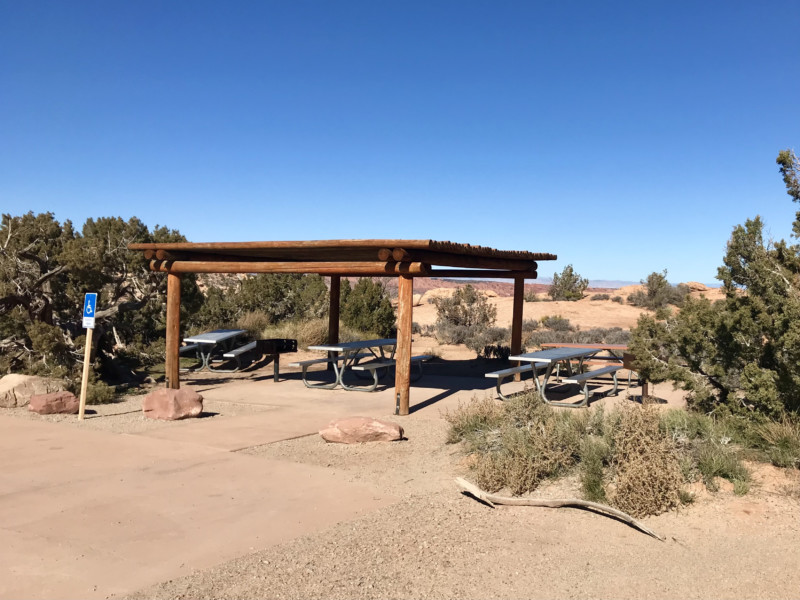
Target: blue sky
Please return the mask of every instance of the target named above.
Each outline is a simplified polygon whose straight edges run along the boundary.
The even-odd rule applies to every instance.
[[[594,279],[638,280],[667,268],[670,280],[713,282],[732,228],[759,213],[773,238],[788,238],[796,208],[786,194],[774,161],[780,149],[797,147],[800,139],[798,57],[799,9],[787,2],[321,2],[106,2],[0,2],[0,211],[13,214],[48,211],[81,225],[87,217],[123,216],[178,229],[192,241],[354,238],[428,238],[558,254],[559,261],[540,264],[540,276],[549,276],[570,262],[581,275]]]

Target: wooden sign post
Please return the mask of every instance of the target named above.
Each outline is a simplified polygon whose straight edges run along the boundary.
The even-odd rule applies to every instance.
[[[89,369],[91,362],[92,339],[93,329],[95,325],[95,317],[97,297],[97,293],[86,293],[83,314],[83,326],[86,330],[86,339],[81,389],[78,420],[84,420],[85,409],[88,386]]]

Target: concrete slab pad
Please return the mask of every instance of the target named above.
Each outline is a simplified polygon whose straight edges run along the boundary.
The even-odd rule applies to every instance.
[[[0,483],[0,598],[104,598],[111,594],[120,594],[232,559],[240,555],[321,529],[394,502],[394,498],[368,487],[344,483],[321,468],[228,452],[209,447],[167,440],[86,430],[0,416],[0,437],[4,462]]]

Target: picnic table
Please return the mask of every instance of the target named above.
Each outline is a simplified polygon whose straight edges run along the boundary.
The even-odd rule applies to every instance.
[[[628,370],[628,385],[630,388],[632,376],[635,370],[633,365],[635,358],[632,354],[628,353],[628,346],[624,344],[607,344],[603,343],[591,344],[583,344],[555,342],[541,343],[542,349],[558,347],[579,348],[596,348],[607,353],[606,355],[593,355],[588,362],[608,362],[622,364],[624,369]],[[647,386],[647,382],[643,381],[637,372],[637,380],[639,385],[643,386],[643,395],[648,395]]]
[[[290,366],[301,367],[303,383],[310,388],[332,389],[339,386],[348,391],[359,391],[370,392],[376,389],[380,378],[387,374],[390,367],[395,366],[394,356],[397,344],[397,340],[393,338],[385,338],[332,344],[308,346],[308,350],[327,352],[329,357],[291,363]],[[311,365],[325,363],[332,366],[336,379],[331,383],[308,381],[308,369]],[[344,375],[348,372],[352,372],[359,378],[363,372],[369,372],[373,380],[369,386],[354,386],[345,382]],[[411,356],[411,361],[419,366],[419,377],[422,373],[421,363],[433,357],[427,355]]]
[[[617,395],[617,377],[616,372],[622,368],[622,364],[613,364],[590,371],[583,372],[584,361],[602,350],[588,345],[577,347],[553,347],[542,350],[509,357],[509,360],[529,363],[533,372],[537,388],[544,402],[553,406],[574,407],[587,406],[589,398],[588,381],[604,374],[612,374],[614,386],[611,395]],[[546,393],[553,370],[560,363],[565,364],[568,373],[567,377],[561,380],[565,383],[576,383],[581,384],[584,397],[580,403],[567,403],[548,399]],[[544,369],[543,381],[539,381],[537,369]],[[572,362],[577,360],[577,368],[573,370]],[[499,390],[500,379],[497,381]]]
[[[236,339],[248,332],[246,330],[232,329],[219,329],[188,337],[183,340],[187,345],[180,347],[180,354],[194,352],[200,362],[200,366],[193,370],[201,371],[207,369],[211,371],[215,370],[210,365],[213,356],[218,356],[223,353],[234,350]]]

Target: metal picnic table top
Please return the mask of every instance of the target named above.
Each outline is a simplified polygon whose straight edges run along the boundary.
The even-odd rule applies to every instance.
[[[578,358],[587,357],[597,353],[601,349],[582,346],[577,348],[565,347],[557,347],[513,356],[509,356],[509,360],[515,361],[540,362],[548,363]]]
[[[220,329],[185,338],[183,341],[189,343],[216,344],[238,336],[247,333],[246,330],[230,329]]]

